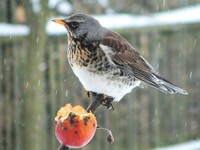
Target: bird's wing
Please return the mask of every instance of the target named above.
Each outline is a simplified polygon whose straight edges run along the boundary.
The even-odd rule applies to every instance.
[[[109,30],[108,31],[104,36],[104,38],[102,39],[100,44],[102,45],[104,52],[108,54],[114,64],[121,69],[122,72],[127,75],[133,76],[138,79],[146,83],[151,86],[160,90],[164,92],[168,92],[172,94],[175,93],[187,94],[188,93],[184,90],[176,86],[160,76],[154,69],[137,51],[122,37],[118,34]]]
[[[101,42],[101,44],[110,48],[111,49],[106,51],[107,54],[110,50],[110,55],[114,62],[119,65],[128,67],[129,66],[134,68],[138,68],[147,72],[155,72],[154,68],[133,48],[125,39],[115,32],[109,31],[104,37]]]

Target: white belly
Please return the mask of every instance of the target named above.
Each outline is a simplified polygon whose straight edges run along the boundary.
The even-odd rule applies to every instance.
[[[122,82],[119,80],[112,80],[108,79],[108,75],[101,75],[93,73],[90,72],[85,69],[87,68],[80,68],[79,66],[73,65],[73,67],[72,68],[75,74],[79,79],[82,84],[87,91],[91,91],[113,97],[114,99],[114,101],[120,101],[124,95],[130,92],[135,87],[140,85],[140,81],[135,81],[134,85],[132,86],[127,85]]]

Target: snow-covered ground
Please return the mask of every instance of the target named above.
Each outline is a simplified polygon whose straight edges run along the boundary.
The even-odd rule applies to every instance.
[[[175,145],[161,148],[157,148],[153,150],[200,150],[200,140],[194,140],[196,141],[192,141],[188,142]]]
[[[166,12],[156,13],[144,16],[139,16],[128,14],[114,14],[98,15],[94,15],[95,18],[105,27],[112,29],[117,29],[138,28],[142,28],[154,26],[164,26],[169,25],[173,26],[179,24],[184,24],[199,23],[200,21],[200,5],[197,5],[193,6],[172,10]],[[23,36],[28,34],[30,29],[26,26],[22,25],[13,25],[2,23],[0,23],[0,36],[19,36],[19,35]],[[53,22],[49,19],[46,26],[46,30],[47,34],[51,35],[62,34],[66,34],[66,30]],[[62,16],[57,16],[59,17],[53,17],[56,18],[66,18]]]

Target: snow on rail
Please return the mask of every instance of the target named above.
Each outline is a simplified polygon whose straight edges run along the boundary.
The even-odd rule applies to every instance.
[[[200,150],[200,140],[194,140],[196,141],[191,141],[187,142],[174,145],[166,147],[153,149],[156,150]]]
[[[200,21],[200,5],[193,5],[195,6],[191,6],[174,10],[172,10],[165,12],[161,12],[143,16],[128,14],[111,14],[97,15],[93,15],[103,26],[112,29],[118,29],[137,28],[141,28],[157,26],[164,26],[169,25],[173,26],[179,24],[184,24],[199,23]],[[25,36],[29,34],[30,30],[28,26],[22,25],[17,25],[2,23],[0,23],[0,36]],[[66,34],[66,30],[53,22],[52,23],[51,19],[47,22],[46,27],[46,31],[48,35],[51,35]],[[59,17],[53,17],[56,18],[66,18],[62,16],[57,16]]]

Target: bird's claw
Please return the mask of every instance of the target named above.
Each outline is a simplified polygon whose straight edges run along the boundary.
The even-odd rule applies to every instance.
[[[114,99],[110,98],[108,98],[108,97],[104,99],[101,103],[104,107],[105,105],[107,109],[110,110],[110,109],[114,110],[114,108],[112,104],[112,100]]]

